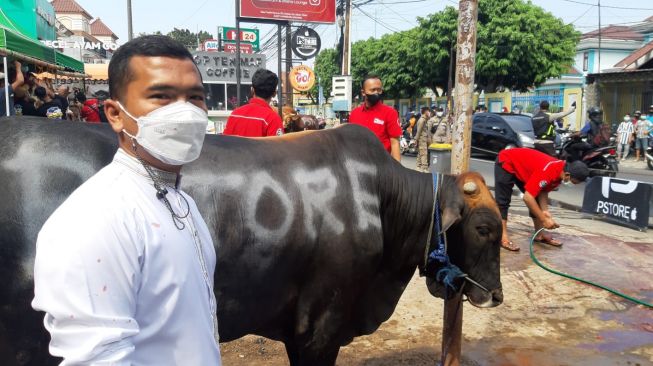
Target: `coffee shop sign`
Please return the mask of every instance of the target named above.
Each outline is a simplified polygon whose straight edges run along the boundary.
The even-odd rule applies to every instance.
[[[48,47],[60,49],[71,49],[69,48],[91,50],[95,49],[97,50],[101,49],[114,51],[120,46],[116,43],[90,42],[80,42],[78,41],[74,42],[70,42],[58,40],[57,41],[43,40],[42,43]]]

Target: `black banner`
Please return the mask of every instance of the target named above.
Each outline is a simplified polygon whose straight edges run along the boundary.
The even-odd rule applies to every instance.
[[[636,181],[618,179],[606,177],[594,177],[588,181],[585,188],[582,211],[588,213],[603,216],[609,219],[614,220],[639,229],[645,229],[648,224],[651,196],[653,190],[650,184]]]

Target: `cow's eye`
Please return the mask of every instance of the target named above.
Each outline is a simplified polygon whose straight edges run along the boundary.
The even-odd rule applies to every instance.
[[[481,236],[488,236],[490,233],[490,228],[486,225],[481,225],[476,227],[477,231]]]

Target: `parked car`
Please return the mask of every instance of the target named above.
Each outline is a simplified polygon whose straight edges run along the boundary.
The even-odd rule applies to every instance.
[[[507,113],[477,113],[473,115],[472,132],[472,142],[471,147],[473,152],[495,155],[500,151],[507,148],[522,147],[526,147],[533,148],[535,138],[533,129],[531,119],[528,115]]]

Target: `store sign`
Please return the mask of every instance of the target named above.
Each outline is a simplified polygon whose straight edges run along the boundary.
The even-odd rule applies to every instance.
[[[238,0],[240,3],[240,17],[250,18],[294,21],[335,24],[336,16],[336,0]]]
[[[241,44],[249,44],[251,49],[256,52],[259,51],[259,29],[240,28],[240,40]],[[219,27],[218,31],[221,35],[224,44],[236,44],[236,39],[237,29],[232,27]]]
[[[80,42],[78,41],[74,42],[70,42],[61,40],[53,41],[43,41],[42,39],[41,43],[48,47],[60,49],[72,49],[70,48],[79,49],[97,49],[112,50],[112,51],[116,50],[120,46],[116,43],[90,42]]]
[[[50,14],[45,8],[39,5],[36,9],[36,13],[48,24],[51,26],[55,26],[55,18],[54,14]]]
[[[251,44],[240,43],[240,52],[246,54],[250,54],[254,53],[254,51]],[[224,52],[232,53],[236,53],[237,52],[237,48],[235,43],[224,43],[223,48]]]
[[[599,215],[624,224],[638,228],[646,228],[650,211],[650,204],[653,188],[651,184],[636,181],[617,179],[606,177],[594,177],[586,184],[582,209],[583,212]]]
[[[315,75],[313,71],[309,66],[304,65],[300,65],[292,68],[289,74],[289,79],[292,87],[296,90],[301,92],[305,92],[309,90],[314,86],[315,82]]]
[[[319,52],[321,45],[321,41],[319,35],[314,30],[307,27],[300,27],[292,34],[291,41],[291,49],[299,58],[308,59],[315,57]]]
[[[219,41],[217,40],[210,39],[204,41],[203,48],[204,51],[218,51],[219,49]]]
[[[237,59],[236,54],[223,52],[210,52],[202,51],[193,53],[194,60],[202,76],[203,82],[208,83],[225,82],[236,83],[236,73]],[[249,83],[255,71],[260,68],[265,68],[265,56],[261,54],[241,54],[240,60],[241,66],[241,82]]]

